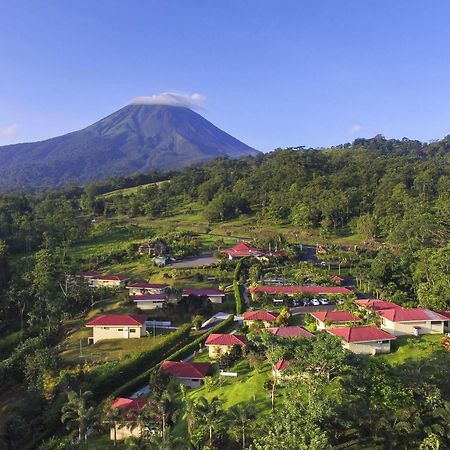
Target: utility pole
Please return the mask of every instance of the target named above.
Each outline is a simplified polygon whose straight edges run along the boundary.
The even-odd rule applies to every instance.
[[[80,344],[80,355],[79,355],[81,359],[83,357],[82,348],[82,340],[81,338],[79,342]]]

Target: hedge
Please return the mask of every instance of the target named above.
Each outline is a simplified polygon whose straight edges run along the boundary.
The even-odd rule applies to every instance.
[[[213,333],[218,333],[228,328],[230,324],[234,321],[234,317],[230,315],[227,319],[213,327],[208,331],[176,351],[166,358],[166,360],[180,360],[192,354],[198,349],[200,345],[204,343],[209,335]],[[151,371],[159,367],[160,361],[153,366],[133,379],[129,381],[113,392],[112,397],[117,398],[115,397],[125,396],[140,388],[148,382]]]
[[[108,396],[129,380],[136,377],[150,366],[154,365],[165,357],[174,347],[184,343],[190,334],[191,324],[185,324],[176,331],[167,336],[162,342],[147,351],[140,353],[135,358],[125,359],[123,362],[106,364],[92,370],[89,374],[88,388],[92,391],[95,399],[101,399]]]
[[[235,269],[233,283],[233,287],[236,305],[236,315],[241,315],[243,311],[243,307],[244,303],[242,299],[241,291],[239,282],[240,280],[240,274],[242,266],[243,260],[239,260],[237,264]]]

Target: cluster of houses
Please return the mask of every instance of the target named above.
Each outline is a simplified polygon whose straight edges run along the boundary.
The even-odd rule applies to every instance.
[[[392,302],[375,299],[355,300],[361,313],[368,311],[375,312],[379,315],[380,327],[363,325],[360,315],[341,310],[311,312],[318,330],[329,333],[341,339],[343,347],[357,354],[371,354],[386,353],[390,351],[391,342],[399,335],[417,335],[433,333],[443,333],[449,329],[450,311],[439,313],[423,308],[406,309]],[[211,364],[207,362],[175,361],[163,361],[159,370],[169,376],[175,383],[183,384],[189,389],[201,386],[206,376],[211,373]],[[279,312],[266,310],[246,311],[242,317],[244,326],[252,327],[256,322],[268,332],[284,338],[314,338],[315,334],[300,326],[276,326]],[[124,439],[131,435],[139,435],[139,428],[131,425],[131,419],[126,423],[131,411],[137,411],[147,405],[151,406],[151,401],[143,399],[134,399],[118,398],[112,407],[119,408],[126,422],[111,429],[111,439]],[[248,343],[245,334],[228,333],[230,334],[210,334],[204,342],[211,360],[216,360],[238,347],[242,348]],[[296,362],[280,359],[272,369],[274,377],[283,377],[286,369]],[[141,321],[140,317],[130,315],[126,320],[134,319],[129,325],[137,330],[135,334],[123,329],[123,337],[137,337],[142,335],[138,330]],[[111,327],[112,321],[98,318],[91,321],[91,326],[101,323]]]

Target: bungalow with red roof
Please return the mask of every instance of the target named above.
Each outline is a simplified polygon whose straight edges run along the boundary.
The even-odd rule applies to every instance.
[[[275,365],[272,370],[272,373],[274,377],[279,379],[282,378],[286,378],[283,374],[282,372],[286,370],[292,363],[292,361],[287,360],[283,358],[281,358]]]
[[[336,326],[344,326],[350,322],[361,322],[362,319],[347,311],[316,311],[309,314],[316,320],[317,330],[323,330],[333,325]]]
[[[376,299],[358,299],[355,303],[359,308],[369,309],[373,311],[379,311],[389,309],[401,309],[401,307],[395,303],[389,301]]]
[[[196,297],[201,299],[205,299],[213,303],[217,303],[222,304],[225,297],[225,293],[223,290],[211,289],[187,289],[182,291],[182,297],[186,298],[187,297]]]
[[[102,275],[100,272],[96,271],[79,271],[75,273],[75,277],[77,278],[81,278],[87,283],[89,287],[93,287],[92,283],[92,279],[96,278]]]
[[[88,343],[95,343],[101,340],[110,339],[117,339],[140,338],[146,336],[146,316],[133,314],[104,314],[96,317],[87,323],[85,327],[92,328],[93,332],[92,336],[88,338]]]
[[[236,346],[242,347],[246,345],[247,341],[246,336],[242,335],[230,334],[215,334],[213,333],[208,336],[205,342],[205,345],[208,349],[209,357],[213,359],[217,359],[223,355],[228,353]]]
[[[342,338],[343,342],[343,347],[357,354],[369,354],[373,355],[381,353],[389,353],[391,348],[391,341],[397,338],[389,333],[373,326],[357,326],[355,327],[344,327],[330,328],[326,329],[327,332],[335,336]]]
[[[308,331],[304,328],[300,326],[289,326],[285,327],[273,327],[267,328],[267,331],[271,332],[273,335],[281,337],[289,338],[308,337],[314,337],[314,334]]]
[[[268,328],[273,326],[279,314],[278,312],[272,311],[260,310],[255,311],[248,311],[244,312],[243,317],[243,324],[248,326],[252,325],[256,321],[262,321],[264,327]]]
[[[410,309],[399,308],[378,311],[382,321],[381,328],[395,335],[408,335],[437,334],[444,333],[446,326],[448,328],[449,318],[444,315],[425,308],[414,308]]]
[[[159,370],[170,376],[174,380],[190,389],[199,387],[203,382],[210,369],[210,364],[208,363],[182,362],[170,361],[164,361]]]
[[[237,259],[245,257],[259,257],[264,255],[266,253],[262,250],[254,247],[252,247],[245,243],[239,243],[232,247],[232,248],[220,250],[220,253],[226,254],[230,260]]]
[[[298,285],[290,286],[270,286],[262,285],[249,288],[249,291],[253,298],[258,297],[259,294],[264,294],[272,296],[281,295],[286,295],[291,297],[299,295],[354,295],[353,291],[344,287],[338,286],[296,286]]]
[[[166,305],[167,301],[167,296],[163,292],[158,294],[154,294],[136,295],[132,297],[133,302],[135,303],[136,307],[142,310],[148,310],[161,309]]]
[[[116,441],[123,441],[131,436],[140,437],[142,431],[140,427],[135,424],[135,417],[144,407],[148,407],[154,409],[154,405],[149,400],[141,398],[132,399],[130,398],[117,398],[110,407],[119,410],[123,420],[123,424],[117,424],[110,429],[110,439]],[[156,426],[152,433],[156,433],[157,429]],[[155,413],[155,417],[157,417],[157,413]]]
[[[169,286],[165,284],[153,283],[134,283],[127,286],[130,296],[136,295],[155,294],[161,294],[166,292]]]
[[[90,283],[92,287],[99,288],[103,287],[110,288],[121,288],[125,287],[129,279],[128,277],[109,275],[101,275],[92,278]]]
[[[338,275],[331,275],[329,278],[332,282],[338,285],[341,285],[345,280],[344,278]]]

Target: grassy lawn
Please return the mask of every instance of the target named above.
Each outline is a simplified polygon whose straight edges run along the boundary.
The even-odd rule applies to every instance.
[[[390,354],[379,355],[379,357],[385,359],[393,365],[403,364],[409,360],[417,360],[429,357],[434,352],[442,348],[440,341],[443,335],[437,334],[430,334],[428,335],[423,335],[419,337],[409,336],[400,336],[392,343],[392,350]]]
[[[106,435],[98,435],[90,437],[88,442],[89,450],[100,450],[111,449],[124,450],[127,446],[122,442],[118,442],[116,447],[114,447],[114,443],[110,439],[109,435],[105,434]]]
[[[188,395],[194,399],[202,396],[210,400],[214,397],[221,399],[225,410],[238,403],[254,401],[259,414],[270,412],[270,403],[269,392],[263,389],[263,385],[270,373],[270,367],[268,363],[265,363],[260,370],[250,370],[245,360],[241,360],[232,368],[228,371],[238,373],[238,377],[222,377],[222,383],[212,388],[208,392],[204,386],[192,391]]]

